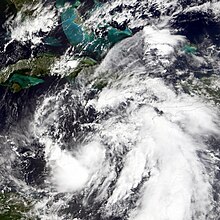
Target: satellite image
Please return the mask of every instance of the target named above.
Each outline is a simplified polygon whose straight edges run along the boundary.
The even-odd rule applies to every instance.
[[[0,0],[0,220],[220,220],[220,0]]]

